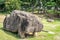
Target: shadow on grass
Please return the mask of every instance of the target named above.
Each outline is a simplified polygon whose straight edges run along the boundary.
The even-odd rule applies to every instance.
[[[60,21],[60,18],[55,18],[56,21]]]
[[[20,39],[20,36],[19,38],[18,33],[14,33],[3,29],[4,28],[0,28],[0,30],[4,31],[5,33],[14,37],[15,38]]]
[[[2,28],[0,28],[0,30],[4,31],[7,35],[10,35],[15,38],[20,39],[22,39],[22,38],[20,38],[20,37],[17,32],[12,32],[5,30]],[[29,37],[25,37],[28,38],[34,38],[34,36],[27,36]],[[24,37],[23,40],[24,39],[25,39]]]

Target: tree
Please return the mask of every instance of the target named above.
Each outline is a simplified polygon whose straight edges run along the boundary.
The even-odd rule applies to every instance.
[[[21,6],[20,1],[21,0],[5,0],[5,5],[6,11],[11,11],[17,9],[19,10],[20,8],[20,4]]]
[[[5,0],[0,0],[0,11],[4,11],[5,3],[4,5]]]

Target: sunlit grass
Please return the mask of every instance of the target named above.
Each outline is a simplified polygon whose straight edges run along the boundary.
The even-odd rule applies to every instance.
[[[44,18],[40,21],[42,22],[44,26],[43,30],[46,30],[54,32],[56,34],[50,34],[46,32],[39,32],[38,35],[40,36],[34,37],[25,38],[28,40],[60,40],[60,19],[53,20],[55,21],[53,22],[46,22],[48,21]],[[3,29],[3,25],[4,24],[0,23],[0,40],[20,40],[20,36],[19,38],[18,34],[12,33],[13,32],[4,31]]]

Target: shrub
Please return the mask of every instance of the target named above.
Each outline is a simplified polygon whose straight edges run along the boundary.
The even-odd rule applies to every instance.
[[[19,10],[20,8],[20,3],[21,5],[20,0],[5,0],[5,5],[6,11],[11,11],[17,9]]]

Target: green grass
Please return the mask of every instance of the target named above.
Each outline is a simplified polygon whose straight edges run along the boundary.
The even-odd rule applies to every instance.
[[[47,22],[46,19],[45,20],[43,17],[42,22],[44,26],[44,28],[42,29],[47,30],[54,32],[56,34],[50,34],[46,32],[39,32],[38,35],[40,36],[34,37],[25,38],[28,40],[60,40],[60,19],[53,20],[55,21],[53,22]],[[13,33],[6,31],[3,30],[3,25],[4,24],[0,23],[0,40],[20,40],[19,36],[18,35],[18,34]]]

